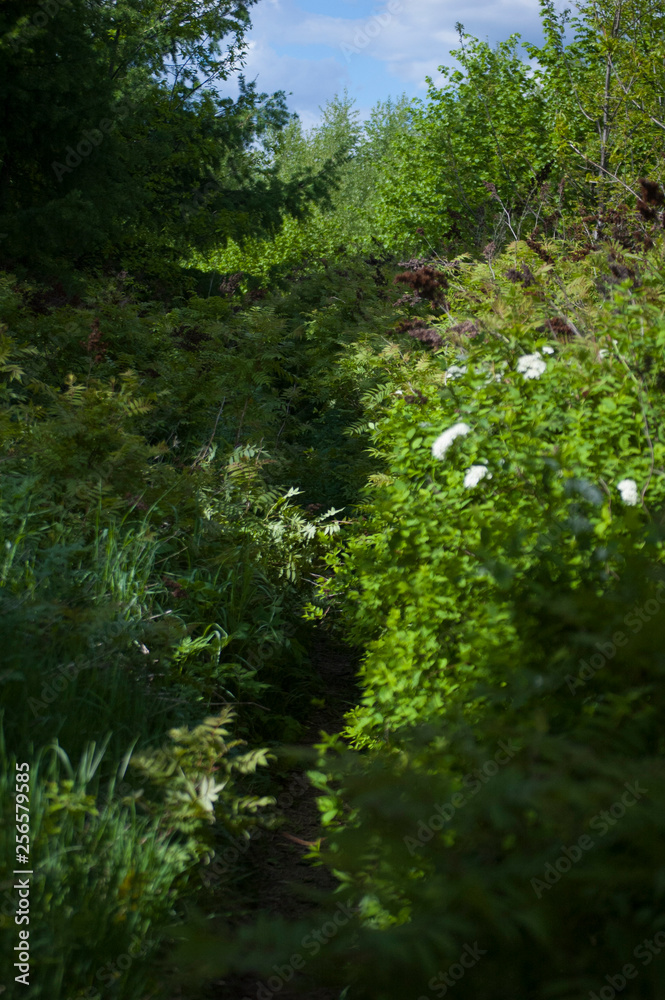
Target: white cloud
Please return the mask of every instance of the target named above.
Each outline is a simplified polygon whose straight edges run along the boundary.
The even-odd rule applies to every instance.
[[[388,64],[390,71],[400,82],[423,86],[425,75],[435,76],[439,65],[454,63],[449,51],[458,46],[458,36],[455,27],[457,21],[462,20],[466,31],[493,42],[505,38],[518,29],[523,30],[527,40],[539,37],[538,3],[534,0],[507,3],[467,2],[462,12],[458,3],[450,0],[402,0],[402,10],[393,14],[382,30],[367,48],[367,54]]]
[[[295,56],[279,54],[262,36],[250,40],[242,72],[248,81],[255,79],[259,92],[273,93],[278,90],[285,90],[288,96],[290,91],[294,96],[286,98],[289,108],[298,112],[305,126],[309,127],[319,121],[318,107],[324,105],[326,101],[349,85],[349,76],[345,66],[332,57],[316,60]]]
[[[405,90],[412,95],[424,92],[426,75],[438,80],[438,65],[454,63],[449,51],[459,43],[454,23],[461,20],[467,32],[494,43],[519,30],[525,40],[536,41],[540,38],[539,0],[468,0],[461,10],[458,0],[386,0],[377,6],[369,0],[317,0],[319,12],[304,11],[296,0],[264,0],[251,10],[253,26],[249,37],[252,42],[244,71],[249,80],[257,76],[259,90],[283,89],[294,93],[288,104],[304,118],[318,119],[318,108],[347,85],[352,95],[362,94],[362,104],[373,104],[379,97],[396,96]],[[300,0],[310,6],[315,0]]]

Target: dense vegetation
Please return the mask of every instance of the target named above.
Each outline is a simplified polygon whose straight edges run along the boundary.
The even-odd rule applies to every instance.
[[[664,3],[582,1],[573,20],[542,0],[543,43],[520,54],[517,35],[494,49],[460,31],[457,65],[424,101],[386,100],[362,123],[347,94],[328,103],[319,126],[306,134],[280,94],[263,95],[244,82],[235,103],[216,90],[241,60],[251,3],[10,2],[0,10],[3,119],[0,134],[0,635],[2,658],[0,946],[6,995],[54,1000],[218,996],[238,1000],[230,975],[252,973],[251,1000],[283,994],[298,971],[347,1000],[457,997],[527,1000],[662,996],[665,929],[663,675],[665,404]],[[322,826],[309,860],[333,871],[338,887],[305,922],[270,917],[242,886],[254,831],[280,823],[274,776],[285,769],[283,746],[299,742],[322,689],[314,650],[322,634],[358,655],[358,702],[309,758]],[[15,870],[30,864],[30,983],[16,982]],[[29,852],[17,821],[29,796]]]

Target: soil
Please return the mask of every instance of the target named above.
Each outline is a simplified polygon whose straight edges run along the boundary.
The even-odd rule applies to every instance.
[[[296,921],[303,921],[321,906],[317,899],[334,891],[338,882],[327,869],[306,859],[313,843],[323,836],[316,799],[317,793],[307,778],[304,768],[296,766],[275,776],[274,796],[280,801],[283,823],[274,830],[264,831],[251,849],[251,875],[243,889],[246,902],[242,919],[250,920],[258,912]],[[314,707],[299,747],[309,749],[320,741],[321,732],[336,733],[343,727],[343,716],[357,701],[355,678],[357,655],[347,647],[342,646],[322,634],[317,639],[310,653],[313,667],[321,679],[324,694],[321,707]],[[284,1000],[338,1000],[339,990],[332,990],[308,981],[304,970],[277,991],[270,990],[257,975],[230,976],[209,984],[203,995],[208,1000],[237,1000],[274,997]]]

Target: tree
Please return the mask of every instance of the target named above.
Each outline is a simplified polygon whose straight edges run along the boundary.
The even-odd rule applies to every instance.
[[[320,197],[328,184],[326,171],[281,180],[255,149],[269,129],[280,131],[289,119],[283,92],[267,96],[241,79],[239,100],[221,97],[217,86],[242,64],[251,1],[181,0],[176,4],[160,0],[76,0],[26,4],[10,0],[0,10],[0,86],[6,99],[0,124],[0,228],[5,258],[27,261],[79,260],[142,255],[151,247],[154,256],[178,258],[189,241],[214,241],[277,228],[284,212],[303,214],[310,199]]]
[[[522,218],[535,223],[534,203],[540,186],[546,178],[552,153],[543,116],[543,99],[538,83],[518,53],[518,34],[493,48],[465,33],[459,24],[460,47],[452,52],[461,68],[438,67],[445,80],[439,88],[429,79],[428,103],[415,102],[411,116],[412,130],[399,132],[392,143],[392,163],[383,174],[380,222],[384,239],[414,238],[420,228],[434,245],[443,237],[479,244],[491,237],[495,225],[505,226],[507,216],[500,203],[517,209],[517,228]]]
[[[662,28],[665,8],[662,0],[613,0],[609,5],[590,0],[579,4],[577,17],[571,18],[568,11],[558,14],[551,0],[541,0],[541,14],[545,36],[544,46],[525,46],[531,57],[537,61],[536,77],[544,93],[548,127],[554,139],[555,155],[561,170],[577,189],[579,199],[593,207],[598,218],[593,236],[600,237],[606,211],[636,193],[638,177],[645,174],[660,177],[665,125],[661,109],[664,81]],[[572,27],[572,39],[566,44],[566,32]]]

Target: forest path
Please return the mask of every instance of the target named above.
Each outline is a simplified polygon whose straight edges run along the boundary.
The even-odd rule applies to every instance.
[[[243,919],[249,919],[260,913],[295,921],[304,921],[320,907],[316,898],[333,892],[338,883],[327,869],[305,859],[311,844],[322,836],[320,815],[316,802],[317,792],[306,777],[307,766],[296,766],[275,775],[273,795],[277,798],[283,821],[275,830],[263,831],[249,849],[247,860],[250,873],[243,890],[243,898],[249,900]],[[354,652],[321,633],[315,640],[310,651],[312,666],[322,683],[322,706],[313,708],[298,748],[310,749],[319,742],[321,730],[332,734],[341,730],[344,713],[357,703],[356,671],[357,657]],[[210,984],[204,995],[207,1000],[338,1000],[339,991],[318,986],[307,976],[307,962],[313,951],[304,947],[300,950],[306,966],[288,982],[278,975],[260,980],[256,975],[229,976]]]

